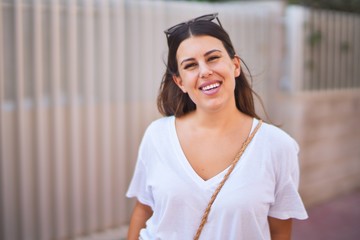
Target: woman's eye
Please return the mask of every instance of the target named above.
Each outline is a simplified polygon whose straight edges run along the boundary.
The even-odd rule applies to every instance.
[[[190,64],[186,64],[184,67],[184,69],[187,69],[195,67],[197,65],[194,63],[188,63]]]
[[[208,61],[213,61],[221,57],[219,56],[212,56],[208,58]]]

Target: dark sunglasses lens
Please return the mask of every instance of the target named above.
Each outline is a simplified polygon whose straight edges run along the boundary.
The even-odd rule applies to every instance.
[[[184,25],[186,23],[181,23],[179,24],[178,24],[170,28],[165,31],[166,34],[170,34],[170,35],[175,32],[178,28]]]
[[[179,28],[184,25],[188,24],[192,22],[201,21],[211,21],[216,18],[218,14],[216,13],[214,14],[210,14],[201,16],[194,19],[190,20],[189,21],[178,24],[164,31],[168,38],[170,34],[172,34]]]
[[[207,15],[201,16],[195,19],[194,21],[211,21],[217,17],[213,14],[210,15]]]

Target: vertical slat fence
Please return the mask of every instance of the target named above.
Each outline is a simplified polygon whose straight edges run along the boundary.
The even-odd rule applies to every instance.
[[[266,89],[280,78],[281,66],[273,59],[280,59],[282,46],[281,36],[283,5],[277,1],[271,2],[214,4],[153,1],[91,0],[82,1],[42,0],[19,0],[0,2],[0,171],[0,197],[0,238],[5,240],[22,239],[46,240],[51,239],[112,239],[118,233],[121,240],[122,231],[115,231],[128,223],[133,202],[124,197],[135,164],[138,146],[146,126],[158,116],[155,100],[165,66],[166,56],[166,40],[163,30],[176,23],[195,16],[211,12],[219,12],[221,21],[231,36],[239,54],[249,66],[254,75],[254,87],[267,99],[272,99]]]

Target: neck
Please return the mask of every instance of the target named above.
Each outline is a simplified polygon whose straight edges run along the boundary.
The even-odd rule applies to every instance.
[[[222,130],[232,126],[235,124],[237,125],[245,120],[245,119],[249,117],[245,114],[241,112],[234,106],[235,107],[229,109],[215,112],[207,112],[199,110],[196,110],[192,113],[193,117],[193,124],[198,128],[215,130]]]

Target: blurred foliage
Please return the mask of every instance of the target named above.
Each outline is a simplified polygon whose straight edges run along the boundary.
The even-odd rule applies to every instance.
[[[317,8],[335,10],[341,11],[352,12],[359,14],[360,14],[360,0],[288,0],[286,1],[290,4],[297,4],[310,7]]]
[[[310,46],[314,47],[318,45],[319,44],[320,44],[322,38],[322,34],[320,30],[316,31],[312,31],[312,32],[309,37],[308,40],[308,44],[309,42]]]
[[[280,1],[284,1],[290,4],[296,4],[314,8],[328,9],[341,11],[352,12],[360,14],[360,0],[278,0]],[[203,2],[221,2],[240,1],[260,1],[258,0],[188,0],[186,1]]]
[[[224,2],[237,1],[235,0],[185,0],[185,1],[200,2]]]

